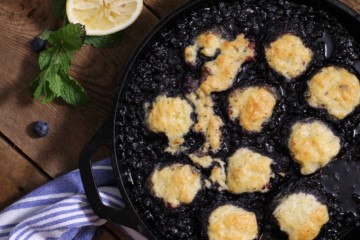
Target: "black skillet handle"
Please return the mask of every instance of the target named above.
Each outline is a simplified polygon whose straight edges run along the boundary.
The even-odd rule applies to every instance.
[[[132,212],[129,206],[128,206],[123,209],[119,209],[104,205],[100,197],[98,189],[92,171],[92,165],[91,158],[96,151],[102,146],[105,146],[112,150],[111,144],[112,124],[113,117],[109,117],[109,118],[93,137],[87,144],[82,151],[80,155],[79,168],[86,195],[91,206],[94,212],[100,217],[119,224],[132,228],[141,232],[142,228],[137,219],[136,215]]]

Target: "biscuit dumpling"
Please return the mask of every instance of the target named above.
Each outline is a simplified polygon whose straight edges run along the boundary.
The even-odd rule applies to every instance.
[[[202,82],[200,86],[201,90],[207,95],[213,92],[220,92],[226,90],[231,87],[242,65],[247,61],[252,60],[255,56],[254,43],[245,38],[245,34],[238,34],[234,40],[229,40],[222,37],[221,34],[214,30],[210,30],[198,35],[194,43],[194,44],[187,46],[184,50],[184,56],[185,62],[191,65],[196,65],[197,55],[199,50],[204,55],[208,57],[214,57],[219,51],[219,55],[214,60],[206,62],[203,67]]]
[[[301,38],[291,33],[288,33],[281,36],[270,44],[265,50],[266,59],[271,68],[283,76],[287,78],[292,79],[297,77],[304,73],[307,68],[313,57],[313,53],[311,49],[305,46]]]
[[[228,159],[227,176],[227,185],[230,192],[237,194],[248,192],[264,192],[268,191],[267,186],[271,179],[274,175],[271,168],[271,164],[273,163],[273,160],[267,157],[253,151],[247,148],[240,148]]]
[[[157,133],[165,133],[169,140],[169,146],[166,150],[172,153],[175,153],[182,149],[179,148],[184,142],[184,135],[188,133],[193,123],[191,116],[193,109],[188,101],[179,97],[169,97],[162,95],[156,98],[150,110],[147,115],[147,123],[150,130]]]
[[[219,185],[218,190],[222,191],[223,190],[227,190],[228,188],[226,182],[226,176],[225,163],[219,159],[215,159],[215,160],[217,163],[217,165],[212,168],[210,176],[209,178],[212,183],[217,184]]]
[[[283,232],[287,233],[289,240],[313,240],[319,233],[324,224],[326,224],[329,220],[329,215],[327,206],[318,201],[314,195],[299,192],[301,193],[295,193],[288,196],[281,200],[279,204],[274,211],[273,214]]]
[[[222,140],[222,133],[221,129],[224,124],[221,117],[215,114],[213,107],[214,105],[211,95],[207,95],[203,93],[199,88],[197,91],[187,95],[188,100],[194,105],[197,116],[197,122],[194,126],[194,131],[203,133],[205,137],[205,143],[202,150],[205,153],[211,150],[216,153],[220,148]]]
[[[323,108],[327,110],[329,114],[330,114],[338,119],[343,119],[353,111],[360,103],[360,83],[358,78],[347,70],[339,67],[330,66],[323,68],[311,78],[308,84],[309,91],[307,100],[310,106],[317,108]]]
[[[230,88],[233,84],[238,73],[241,69],[241,66],[246,62],[252,60],[255,56],[254,43],[247,39],[244,34],[239,34],[233,41],[225,40],[222,43],[220,47],[220,53],[217,58],[211,61],[206,62],[203,67],[203,71],[202,82],[200,88],[204,93],[208,95],[213,92],[219,92],[224,91]]]
[[[166,205],[174,208],[179,206],[181,204],[190,204],[194,199],[202,187],[201,179],[201,175],[196,171],[195,171],[191,165],[185,165],[177,163],[160,169],[155,169],[155,170],[150,177],[151,190],[152,190],[155,196],[162,199]]]
[[[318,120],[307,122],[297,122],[292,126],[290,135],[288,143],[290,151],[294,160],[300,164],[300,170],[303,175],[307,175],[313,173],[319,169],[327,165],[339,152],[341,148],[340,141],[339,137],[335,135],[331,129],[326,125],[322,122]]]
[[[262,86],[252,86],[241,89],[237,89],[232,92],[228,98],[229,104],[228,112],[231,119],[233,120],[238,119],[240,125],[247,131],[260,132],[262,129],[265,122],[268,121],[272,114],[277,101],[275,94],[267,88]]]
[[[229,204],[218,207],[211,214],[208,221],[208,234],[209,240],[252,240],[258,237],[258,226],[256,216],[253,212],[248,211],[242,208]]]
[[[187,46],[184,50],[184,57],[186,62],[190,64],[195,65],[199,49],[201,49],[200,52],[204,55],[208,57],[210,57],[214,56],[219,49],[221,45],[224,40],[221,36],[220,34],[215,31],[207,31],[203,33],[197,36],[197,37],[194,44],[192,45]]]
[[[207,168],[211,166],[214,161],[214,160],[211,156],[207,155],[203,156],[199,156],[196,154],[192,153],[192,154],[187,155],[194,164],[199,166],[203,168]]]

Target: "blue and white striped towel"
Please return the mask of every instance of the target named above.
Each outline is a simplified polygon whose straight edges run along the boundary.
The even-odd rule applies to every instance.
[[[0,240],[8,239],[13,240],[44,239],[52,240],[59,239],[63,240],[78,239],[85,240],[93,238],[97,227],[105,224],[107,220],[98,217],[92,210],[87,200],[81,180],[79,171],[75,170],[52,181],[30,193],[1,212],[0,213]],[[110,160],[106,159],[95,164],[92,169],[104,204],[114,207],[120,208],[124,207],[120,193],[114,185],[115,181],[112,172]],[[134,239],[146,239],[133,230],[120,226]]]

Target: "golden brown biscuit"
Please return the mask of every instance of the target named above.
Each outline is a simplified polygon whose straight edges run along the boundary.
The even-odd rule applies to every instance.
[[[238,117],[240,125],[246,130],[251,131],[258,132],[262,130],[263,124],[271,117],[274,108],[276,104],[276,96],[270,91],[265,87],[253,86],[242,89],[237,89],[232,92],[229,97],[229,107],[228,112],[231,119],[234,120]]]
[[[239,34],[234,41],[229,41],[226,40],[222,42],[220,49],[220,53],[215,60],[206,62],[204,66],[204,71],[207,73],[203,77],[203,81],[199,88],[206,94],[209,94],[213,92],[220,92],[226,90],[231,87],[234,81],[236,76],[240,69],[243,63],[250,59],[254,58],[255,54],[254,46],[249,40],[245,38],[244,34]]]
[[[227,174],[227,184],[229,191],[233,193],[238,194],[246,192],[265,192],[269,189],[266,187],[274,175],[271,168],[271,164],[273,163],[273,160],[267,157],[253,151],[247,148],[240,148],[230,157],[228,161]]]
[[[179,148],[184,142],[183,136],[188,132],[193,124],[191,117],[191,113],[193,112],[193,109],[189,103],[185,100],[178,97],[169,97],[162,95],[156,98],[149,113],[147,115],[147,120],[148,126],[150,130],[157,133],[162,132],[168,137],[169,141],[169,146],[166,150],[171,153],[175,153],[182,149]]]
[[[277,72],[287,78],[295,78],[302,74],[307,68],[312,59],[313,55],[313,51],[305,46],[300,38],[292,34],[288,33],[281,36],[276,40],[269,45],[265,50],[266,59],[271,67]]]
[[[209,57],[214,56],[224,40],[220,35],[214,31],[206,31],[206,32],[199,35],[196,39],[194,44],[189,46],[185,48],[184,53],[184,57],[186,62],[193,65],[196,63],[197,53],[199,49],[201,49],[201,53]]]
[[[334,134],[330,128],[326,126],[323,122],[317,120],[310,122],[298,122],[292,126],[291,132],[288,144],[294,160],[300,164],[302,174],[305,175],[313,173],[322,167],[326,165],[337,155],[341,148],[340,143],[340,139]]]
[[[287,233],[289,240],[313,240],[319,233],[323,225],[329,221],[329,216],[327,206],[319,202],[312,194],[299,193],[288,195],[284,200],[282,200],[273,213],[279,225],[281,230]]]
[[[212,212],[209,218],[208,233],[209,240],[251,240],[255,239],[258,235],[258,228],[256,216],[254,213],[247,211],[242,208],[238,207],[228,204],[229,205],[224,205],[217,208]]]
[[[214,167],[212,170],[209,178],[211,182],[219,185],[218,191],[219,189],[220,191],[228,189],[227,185],[226,184],[226,176],[225,167],[225,163],[219,159],[215,159],[215,161],[219,164],[215,166]]]
[[[330,114],[339,119],[343,119],[355,109],[360,103],[360,83],[358,78],[347,70],[339,67],[332,66],[323,68],[315,75],[311,79],[308,83],[309,91],[308,103],[313,107],[318,108],[325,108]]]
[[[209,155],[199,156],[196,154],[189,154],[189,157],[193,163],[204,168],[206,168],[210,167],[215,160],[210,156]]]
[[[202,132],[205,136],[205,145],[202,152],[208,152],[209,148],[210,149],[215,152],[219,150],[220,148],[222,135],[221,128],[224,124],[221,118],[214,113],[213,107],[214,103],[210,95],[204,94],[200,89],[195,92],[188,95],[187,98],[194,104],[197,115],[197,122],[194,126],[194,130],[197,132]]]
[[[181,204],[188,204],[192,202],[202,186],[201,181],[201,177],[199,173],[194,171],[191,165],[174,164],[161,169],[157,169],[151,174],[150,181],[152,190],[156,197],[161,198],[165,203],[167,205],[174,208],[179,206]]]

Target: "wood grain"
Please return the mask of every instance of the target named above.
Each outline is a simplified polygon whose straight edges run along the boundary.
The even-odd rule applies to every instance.
[[[0,119],[0,131],[10,139],[27,155],[50,175],[54,177],[78,167],[78,157],[79,153],[86,143],[106,119],[112,107],[112,101],[119,83],[119,77],[131,53],[139,42],[151,29],[158,21],[156,17],[144,7],[141,17],[131,27],[124,31],[122,43],[118,47],[111,49],[96,49],[86,46],[81,49],[76,55],[70,72],[88,91],[93,101],[88,107],[75,108],[65,105],[60,101],[43,106],[39,101],[34,101],[28,90],[28,86],[39,72],[37,64],[37,54],[30,51],[30,40],[48,26],[56,26],[59,22],[51,17],[50,1],[22,1],[18,0],[14,1],[9,0],[1,2],[0,9],[0,67],[0,111],[2,115]],[[29,131],[30,125],[40,119],[48,122],[50,127],[50,134],[46,138],[38,139],[32,137]]]
[[[0,139],[0,158],[1,162],[0,173],[1,192],[0,197],[0,210],[10,205],[10,204],[34,189],[39,186],[42,185],[48,181],[47,177],[40,172],[26,159],[19,154],[15,149],[1,138]]]
[[[355,10],[359,13],[360,13],[360,0],[339,0],[342,2],[347,5],[351,8]]]
[[[144,0],[145,5],[153,12],[159,17],[161,17],[161,18],[166,16],[172,12],[178,7],[182,4],[186,2],[188,0]]]
[[[122,240],[131,240],[132,238],[125,233],[126,232],[113,224],[114,223],[108,222],[106,225],[107,229],[108,229],[115,235]]]
[[[93,239],[94,240],[117,240],[119,239],[123,240],[127,240],[126,239],[122,238],[120,238],[115,235],[110,231],[107,229],[103,227],[99,227],[96,231],[95,235]]]

